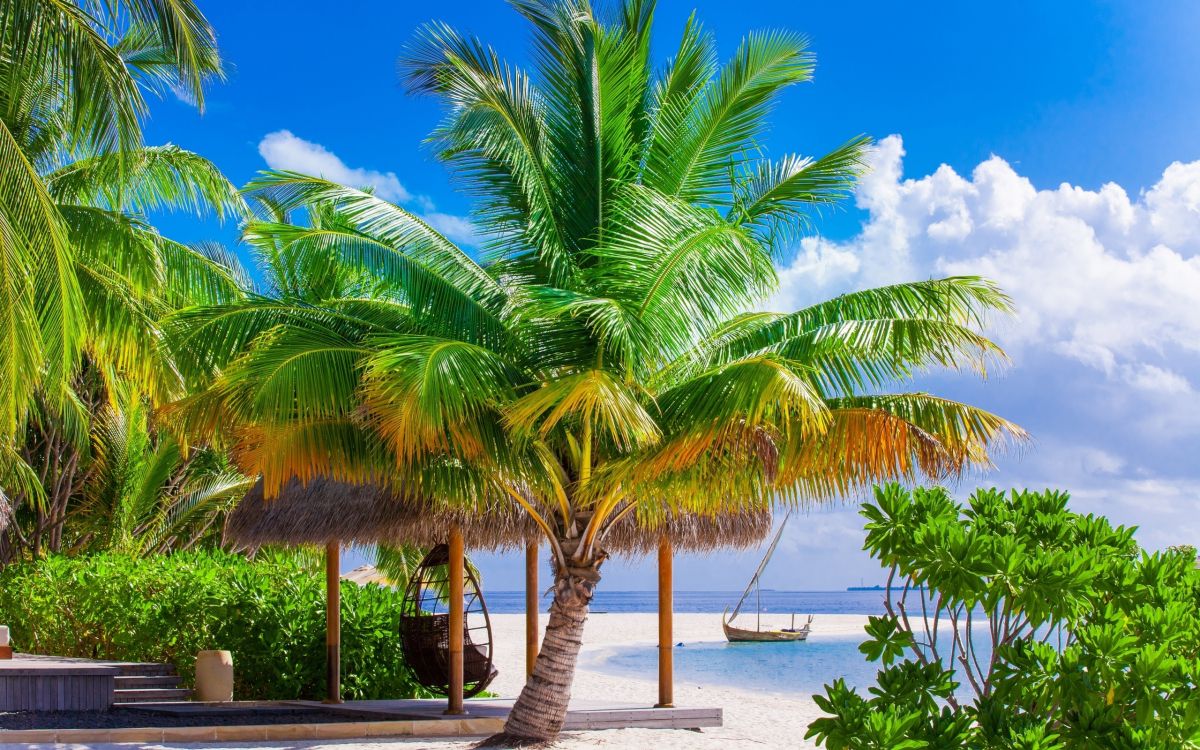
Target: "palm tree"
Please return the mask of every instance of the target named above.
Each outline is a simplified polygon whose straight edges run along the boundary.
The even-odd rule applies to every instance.
[[[0,12],[0,337],[0,374],[6,386],[0,392],[0,479],[6,488],[16,485],[34,492],[32,479],[14,453],[38,391],[60,405],[59,396],[77,370],[86,330],[77,250],[72,235],[83,229],[63,214],[46,181],[48,173],[77,157],[117,162],[107,173],[110,188],[118,192],[119,175],[138,168],[143,157],[140,124],[146,109],[145,94],[174,94],[202,106],[204,82],[220,74],[213,31],[191,0],[104,0],[81,2],[54,0],[4,0]]]
[[[69,537],[62,550],[69,554],[105,550],[139,557],[189,549],[198,546],[218,547],[221,542],[221,518],[244,496],[252,482],[233,467],[222,453],[204,445],[189,451],[171,433],[155,429],[150,407],[143,394],[128,381],[117,383],[106,404],[93,416],[87,476],[62,524]]]
[[[0,542],[0,561],[60,548],[69,506],[86,495],[90,456],[104,430],[95,418],[131,388],[151,405],[181,396],[182,383],[161,347],[157,321],[167,312],[190,304],[219,302],[240,294],[240,281],[221,248],[187,247],[160,235],[149,223],[148,215],[161,210],[186,210],[223,219],[240,217],[246,209],[236,190],[210,161],[174,146],[144,147],[139,126],[146,109],[145,94],[174,94],[202,106],[204,81],[221,74],[212,31],[191,1],[161,3],[138,0],[86,3],[9,0],[0,22],[0,222],[7,230],[0,233],[0,328],[7,346],[0,348],[0,368],[7,386],[0,395],[0,487],[10,511],[0,518],[0,530],[16,519]]]
[[[246,188],[264,214],[244,235],[270,265],[283,257],[328,277],[327,293],[255,297],[180,312],[168,326],[178,363],[197,393],[174,407],[187,429],[224,435],[245,473],[262,475],[269,494],[294,476],[392,482],[427,502],[487,509],[514,502],[544,530],[552,558],[555,597],[537,665],[509,716],[504,741],[552,739],[562,726],[588,605],[600,579],[608,530],[630,514],[651,528],[669,511],[704,513],[823,502],[885,479],[946,478],[988,463],[989,449],[1023,432],[1002,417],[925,393],[890,393],[888,389],[928,367],[985,369],[1004,354],[979,331],[988,312],[1009,310],[1008,298],[981,278],[946,278],[860,291],[785,314],[760,310],[777,283],[774,259],[806,227],[812,211],[847,196],[863,168],[868,139],[856,138],[823,157],[766,159],[759,144],[771,105],[784,88],[809,79],[814,64],[802,37],[778,31],[747,36],[731,61],[718,68],[713,40],[693,19],[668,65],[657,73],[649,55],[653,2],[630,0],[603,19],[578,0],[516,0],[513,4],[534,26],[536,73],[506,63],[486,44],[438,24],[423,29],[400,63],[410,90],[442,98],[448,113],[432,139],[477,202],[487,261],[477,262],[417,216],[368,192],[295,173],[266,172]]]

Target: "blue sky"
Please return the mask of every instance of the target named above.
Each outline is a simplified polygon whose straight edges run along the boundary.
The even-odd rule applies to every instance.
[[[1145,546],[1200,542],[1200,199],[1200,46],[1200,5],[1192,2],[826,3],[696,0],[661,0],[657,17],[657,55],[668,55],[693,8],[728,56],[749,29],[788,28],[809,34],[819,61],[815,82],[789,92],[776,111],[767,147],[773,152],[820,153],[861,132],[881,139],[875,169],[852,204],[822,220],[782,268],[783,288],[772,304],[782,309],[862,286],[953,273],[983,273],[1003,282],[1021,309],[1017,319],[999,322],[993,332],[1013,356],[1013,365],[983,385],[964,375],[929,375],[918,387],[981,404],[1030,428],[1036,443],[1001,460],[997,471],[959,485],[1054,486],[1073,491],[1078,508],[1142,526]],[[212,88],[204,115],[172,100],[154,106],[147,141],[171,141],[212,158],[239,184],[269,164],[369,183],[469,241],[468,205],[421,142],[439,118],[434,102],[405,97],[395,76],[395,58],[418,25],[433,18],[481,35],[518,63],[524,59],[526,33],[518,16],[499,0],[436,4],[350,1],[340,2],[203,2],[229,65],[228,81]],[[864,557],[854,508],[843,506],[794,518],[767,583],[778,588],[827,589],[878,579],[874,564]],[[753,566],[755,552],[684,559],[676,571],[681,589],[738,589]],[[159,225],[182,240],[235,239],[235,230],[168,216]],[[653,581],[648,563],[609,565],[606,588],[646,588]],[[518,560],[484,556],[479,560],[491,588],[519,587]]]

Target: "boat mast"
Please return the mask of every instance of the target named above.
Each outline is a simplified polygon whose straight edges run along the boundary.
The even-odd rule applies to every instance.
[[[772,542],[734,610],[728,621],[732,622],[738,615],[746,599],[758,584],[760,577],[773,554],[780,540],[784,529],[790,517],[790,510],[785,516]],[[759,617],[761,620],[761,591],[759,597]]]

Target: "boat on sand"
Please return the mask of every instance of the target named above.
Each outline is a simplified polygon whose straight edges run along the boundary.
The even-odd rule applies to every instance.
[[[810,632],[813,616],[809,615],[804,625],[798,628],[795,626],[796,615],[792,613],[791,628],[763,630],[761,620],[762,608],[761,599],[760,578],[777,546],[790,515],[790,512],[783,520],[772,542],[742,596],[735,607],[731,617],[727,607],[722,616],[722,625],[725,636],[731,642],[789,642],[806,640]],[[752,630],[731,624],[740,613],[743,605],[753,590],[757,595],[757,606],[756,627]]]

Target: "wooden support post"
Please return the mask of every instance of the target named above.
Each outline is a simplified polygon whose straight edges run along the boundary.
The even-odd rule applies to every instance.
[[[664,708],[673,707],[673,584],[673,559],[670,539],[664,535],[660,540],[658,551],[658,572],[659,676],[659,687],[657,707]]]
[[[464,685],[463,662],[464,634],[464,581],[465,577],[464,542],[461,530],[457,526],[450,533],[448,573],[449,619],[448,652],[449,685],[448,704],[445,715],[460,715],[465,713],[463,699]]]
[[[340,653],[341,649],[340,608],[340,547],[337,541],[326,544],[326,648],[327,694],[324,703],[337,704],[342,703],[340,688]]]
[[[527,677],[532,674],[538,653],[539,645],[538,639],[539,633],[539,597],[538,584],[539,546],[537,541],[528,541],[526,547],[526,563],[525,598],[526,620],[525,628],[526,658],[526,667]]]

